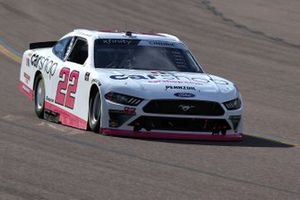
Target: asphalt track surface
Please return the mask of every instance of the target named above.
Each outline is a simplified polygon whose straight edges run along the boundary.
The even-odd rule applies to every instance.
[[[300,24],[299,1],[295,0],[257,0],[249,1],[245,0],[211,1],[206,0],[176,1],[146,0],[142,1],[79,1],[0,0],[0,92],[0,199],[165,199],[300,199]],[[103,136],[63,126],[38,119],[33,112],[33,104],[17,90],[19,71],[19,56],[28,46],[28,42],[54,40],[77,27],[96,29],[111,29],[166,32],[177,35],[185,41],[205,68],[207,72],[223,76],[234,81],[239,86],[245,101],[245,141],[235,143],[192,141],[158,140],[144,140]]]

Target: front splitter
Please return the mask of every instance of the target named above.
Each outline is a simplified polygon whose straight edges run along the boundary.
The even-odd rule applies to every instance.
[[[172,139],[193,140],[199,140],[220,141],[238,141],[242,140],[242,135],[241,133],[235,134],[219,135],[215,135],[210,133],[198,133],[200,134],[193,133],[195,134],[187,133],[179,133],[165,132],[145,131],[134,131],[115,129],[105,128],[101,128],[99,132],[105,135],[117,136],[128,137],[138,138],[167,139]]]

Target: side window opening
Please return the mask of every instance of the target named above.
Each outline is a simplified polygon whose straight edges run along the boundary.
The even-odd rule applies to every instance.
[[[88,56],[88,45],[86,40],[81,38],[77,38],[75,42],[74,43],[73,47],[67,59],[67,61],[68,61],[80,64],[83,65],[86,60]]]
[[[65,38],[57,42],[55,46],[53,48],[53,52],[56,56],[62,60],[63,60],[66,54],[67,48],[69,45],[72,38],[73,37],[67,37],[69,38]]]

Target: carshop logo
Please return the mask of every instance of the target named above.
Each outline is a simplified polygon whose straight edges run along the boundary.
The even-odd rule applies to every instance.
[[[33,54],[30,61],[31,65],[40,70],[43,71],[48,74],[52,76],[54,75],[57,69],[58,65],[57,63],[48,58],[41,56],[40,56],[37,54]]]

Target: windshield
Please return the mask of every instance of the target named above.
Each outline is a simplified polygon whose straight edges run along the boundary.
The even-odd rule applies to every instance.
[[[99,39],[95,41],[95,49],[94,60],[96,68],[105,68],[128,69],[153,70],[171,71],[192,72],[203,72],[199,66],[194,59],[189,51],[181,48],[177,48],[171,45],[173,43],[159,43],[161,46],[139,45],[140,40],[132,40],[116,39],[114,40],[110,39]]]

